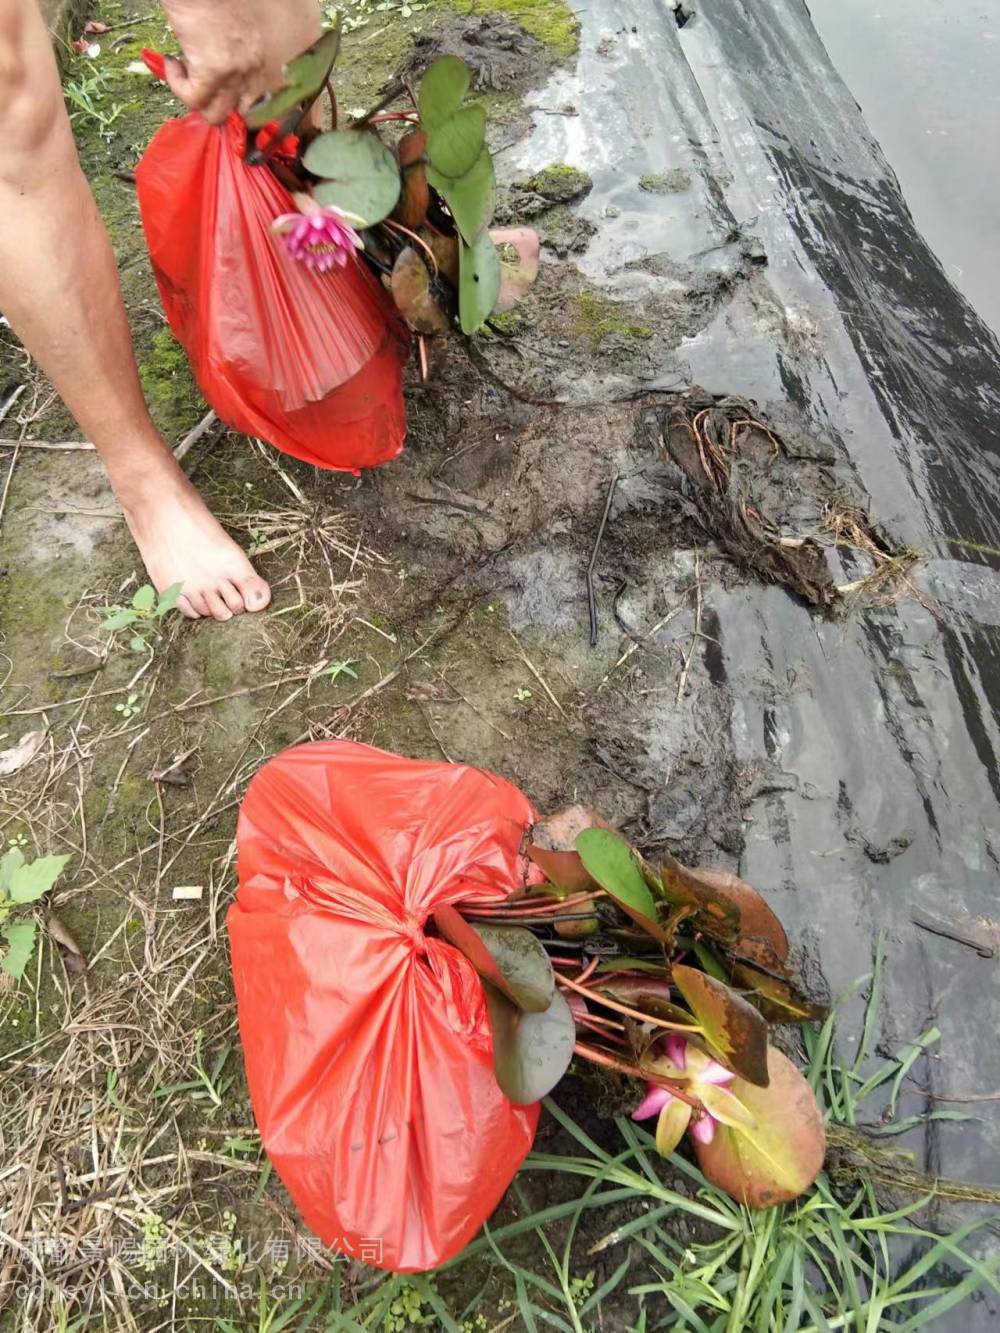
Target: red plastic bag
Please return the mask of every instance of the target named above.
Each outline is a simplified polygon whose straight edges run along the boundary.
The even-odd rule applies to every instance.
[[[390,299],[359,259],[319,275],[293,259],[269,229],[276,216],[296,210],[289,194],[266,166],[249,167],[243,160],[247,130],[236,114],[222,127],[212,127],[194,113],[163,124],[136,169],[139,206],[167,322],[187,353],[202,393],[221,419],[242,433],[262,438],[291,455],[320,467],[354,471],[386,462],[400,453],[406,429],[401,380],[408,340]],[[148,52],[147,64],[162,77],[162,58]]]
[[[308,1225],[329,1247],[394,1271],[424,1271],[461,1251],[496,1206],[533,1142],[539,1107],[513,1105],[499,1089],[492,1068],[492,1039],[480,980],[464,956],[441,938],[423,934],[432,909],[446,903],[499,901],[530,877],[520,846],[537,813],[522,792],[490,773],[464,766],[414,761],[355,743],[334,741],[304,745],[279,754],[256,774],[243,801],[237,832],[240,890],[228,916],[235,988],[251,1098],[265,1148]]]

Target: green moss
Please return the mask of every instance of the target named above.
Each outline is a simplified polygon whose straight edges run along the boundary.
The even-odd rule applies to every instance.
[[[589,193],[593,186],[593,181],[590,175],[584,171],[566,164],[553,164],[540,171],[526,181],[523,188],[537,194],[554,203],[566,203],[580,198]]]
[[[155,422],[168,439],[176,439],[196,424],[205,409],[204,402],[190,369],[183,349],[168,328],[162,326],[152,337],[147,355],[139,361],[139,372],[144,394]]]
[[[669,171],[643,175],[638,182],[641,190],[650,193],[663,194],[680,192],[690,188],[692,181],[691,173],[682,168],[676,168]]]
[[[628,318],[626,303],[614,301],[590,289],[585,289],[576,296],[577,314],[574,326],[577,333],[589,339],[596,347],[605,335],[616,335],[633,339],[649,339],[654,335],[651,327]]]
[[[432,0],[431,8],[452,10],[464,14],[494,11],[506,14],[533,36],[547,46],[559,57],[569,57],[579,49],[579,23],[573,11],[561,0],[490,0],[484,5],[475,0]]]
[[[523,313],[516,309],[511,311],[494,313],[490,318],[490,323],[502,334],[512,336],[522,330],[527,322]]]

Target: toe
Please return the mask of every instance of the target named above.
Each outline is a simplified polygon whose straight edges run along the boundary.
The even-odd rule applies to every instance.
[[[223,622],[233,618],[233,613],[226,604],[219,592],[213,589],[205,592],[204,597],[210,615],[217,621]]]
[[[238,581],[237,586],[241,594],[243,602],[247,610],[251,612],[258,612],[264,610],[269,604],[271,600],[271,590],[267,582],[256,575]]]
[[[193,591],[189,591],[180,595],[178,599],[178,609],[187,617],[193,619],[203,618],[209,614],[207,606],[201,593]]]
[[[235,615],[241,614],[245,611],[244,597],[234,583],[226,581],[220,584],[218,591],[229,610]]]

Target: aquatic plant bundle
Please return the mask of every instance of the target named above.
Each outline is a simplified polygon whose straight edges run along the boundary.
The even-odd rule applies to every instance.
[[[659,1151],[672,1153],[688,1130],[705,1175],[746,1205],[759,1208],[794,1198],[812,1183],[825,1157],[824,1125],[811,1088],[789,1059],[768,1042],[768,1023],[810,1020],[824,1011],[800,994],[788,964],[788,941],[761,895],[730,873],[685,868],[669,857],[646,861],[595,813],[578,807],[543,821],[523,793],[497,776],[465,765],[419,762],[349,741],[301,745],[276,756],[254,777],[242,805],[237,834],[240,888],[227,920],[249,1088],[264,1147],[307,1223],[326,1244],[396,1271],[429,1270],[462,1250],[496,1206],[532,1144],[542,1098],[561,1080],[575,1057],[616,1072],[638,1119],[656,1114]]]
[[[357,249],[383,280],[408,326],[420,336],[422,373],[430,365],[426,340],[447,333],[456,323],[466,335],[479,330],[494,312],[509,311],[529,290],[538,271],[539,237],[528,228],[490,229],[496,194],[494,163],[486,142],[487,116],[483,104],[468,99],[472,77],[467,65],[455,55],[442,55],[428,66],[417,89],[406,79],[395,80],[376,108],[342,127],[329,78],[341,43],[338,24],[284,68],[285,86],[252,107],[247,116],[247,161],[268,164],[291,193],[299,212],[276,218],[276,230],[285,234],[293,255],[322,270],[347,261]],[[320,134],[311,125],[307,114],[323,87],[329,89],[334,129]],[[403,111],[386,109],[403,99],[409,104]]]

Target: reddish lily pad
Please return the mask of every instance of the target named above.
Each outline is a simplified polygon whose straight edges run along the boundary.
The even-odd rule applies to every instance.
[[[538,823],[533,828],[527,854],[563,896],[599,887],[584,866],[579,854],[575,849],[577,836],[587,828],[599,827],[610,830],[612,826],[591,808],[580,805],[566,809]]]
[[[549,1007],[542,1013],[524,1013],[491,985],[487,984],[485,990],[493,1038],[494,1067],[498,1084],[510,1101],[519,1104],[530,1104],[543,1098],[562,1078],[572,1058],[576,1039],[576,1029],[573,1014],[561,992],[557,990]]]
[[[403,170],[401,193],[392,217],[413,232],[425,224],[430,200],[430,192],[427,179],[427,169],[423,163],[419,162]]]
[[[430,335],[447,332],[450,327],[450,321],[437,302],[431,289],[429,272],[423,258],[411,247],[406,247],[400,253],[393,268],[391,279],[392,296],[397,307],[411,328],[420,333]]]
[[[824,1163],[825,1139],[822,1117],[808,1082],[789,1060],[772,1046],[767,1050],[768,1086],[760,1087],[736,1078],[729,1089],[754,1119],[754,1127],[719,1124],[711,1144],[695,1143],[699,1164],[708,1179],[750,1208],[765,1208],[795,1199],[811,1185]]]
[[[501,286],[496,311],[505,312],[514,309],[527,295],[537,278],[540,254],[540,241],[537,233],[529,227],[494,229],[491,233],[494,242],[501,251]],[[515,260],[507,259],[505,252],[508,247],[517,255]]]
[[[725,984],[692,967],[677,965],[672,968],[672,977],[720,1062],[750,1082],[762,1086],[767,1086],[767,1023],[760,1013]]]
[[[698,926],[713,939],[769,967],[769,958],[782,963],[788,956],[788,940],[780,921],[757,890],[730,872],[712,869],[686,867],[668,855],[662,863],[660,877],[664,896],[672,903],[696,905],[699,913]]]
[[[673,1003],[670,984],[662,978],[663,969],[661,964],[659,979],[649,976],[638,978],[623,977],[599,983],[599,989],[621,1003],[650,1016],[687,1028],[696,1025],[693,1015]]]
[[[750,965],[736,964],[732,971],[733,982],[750,993],[747,998],[771,1023],[797,1023],[811,1021],[822,1021],[829,1014],[829,1006],[812,1000],[802,994],[791,981],[765,973]]]

